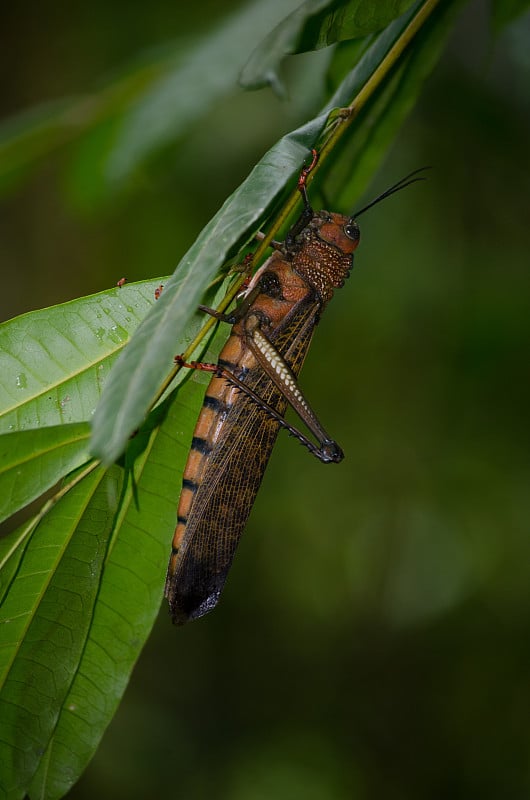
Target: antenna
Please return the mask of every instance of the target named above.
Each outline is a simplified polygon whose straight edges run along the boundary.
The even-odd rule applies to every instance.
[[[432,167],[426,165],[425,167],[419,168],[413,171],[389,188],[360,210],[352,215],[351,219],[355,219],[369,209],[384,199],[398,191],[416,182],[421,181],[426,179],[426,176],[416,177],[419,173]]]

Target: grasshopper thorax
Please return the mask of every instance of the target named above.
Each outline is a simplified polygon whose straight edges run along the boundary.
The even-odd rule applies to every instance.
[[[359,243],[360,232],[355,219],[331,212],[321,211],[316,213],[297,238],[297,245],[292,254],[292,266],[318,293],[325,304],[331,299],[335,288],[341,287],[348,276],[353,263],[353,253]]]

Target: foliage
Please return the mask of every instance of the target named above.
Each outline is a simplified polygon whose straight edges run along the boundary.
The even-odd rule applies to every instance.
[[[283,55],[337,43],[326,69],[328,99],[323,109],[271,148],[198,237],[165,285],[159,302],[153,297],[160,280],[131,284],[11,320],[0,327],[2,466],[0,473],[3,519],[46,493],[52,493],[37,515],[1,540],[1,705],[0,782],[6,797],[62,797],[76,781],[93,754],[117,706],[160,605],[167,548],[175,520],[176,496],[204,386],[202,377],[180,374],[149,414],[175,354],[196,347],[213,361],[225,332],[206,342],[196,307],[206,293],[210,304],[221,300],[233,278],[213,292],[209,284],[227,262],[239,260],[257,230],[277,219],[289,205],[288,193],[310,147],[324,147],[338,128],[333,109],[349,105],[366,87],[412,22],[425,10],[430,11],[403,55],[369,95],[348,134],[334,146],[321,172],[339,205],[349,206],[368,180],[437,60],[461,2],[419,2],[396,18],[410,3],[308,3],[273,27],[285,10],[285,3],[255,2],[195,42],[157,52],[90,97],[61,100],[4,125],[0,138],[0,171],[5,189],[11,189],[54,150],[79,137],[77,165],[92,176],[91,192],[95,198],[126,188],[128,180],[156,152],[164,149],[232,87],[239,72],[245,85],[281,84],[277,74]],[[272,28],[245,68],[249,39]],[[100,399],[89,450],[89,424]],[[375,11],[357,18],[363,5]],[[107,469],[88,456],[113,464]]]

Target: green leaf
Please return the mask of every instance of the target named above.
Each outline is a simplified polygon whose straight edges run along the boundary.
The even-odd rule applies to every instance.
[[[154,291],[160,282],[151,280],[113,288],[101,293],[19,316],[0,325],[0,433],[90,420],[100,395],[103,383],[115,358],[154,301]]]
[[[287,55],[318,49],[340,41],[362,37],[380,30],[410,7],[414,0],[385,0],[376,3],[363,0],[350,0],[350,2],[337,2],[337,0],[306,0],[266,36],[247,62],[240,76],[241,85],[249,89],[256,89],[268,85],[283,93],[283,89],[278,74],[280,64]]]
[[[134,470],[130,472],[120,500],[98,593],[98,598],[82,655],[61,708],[54,731],[31,785],[30,797],[57,798],[63,796],[75,782],[91,758],[124,692],[132,669],[149,634],[159,609],[171,539],[176,519],[176,506],[183,469],[196,417],[196,406],[201,402],[204,386],[189,380],[171,407],[160,409],[150,423],[156,426],[142,430],[133,443]]]
[[[59,426],[52,426],[39,429],[17,432],[0,436],[0,522],[7,518],[55,485],[62,477],[88,460],[88,443],[90,428],[86,422]]]
[[[52,734],[82,655],[91,621],[105,556],[108,535],[118,497],[115,469],[111,475],[100,467],[68,493],[35,530],[21,560],[10,589],[3,601],[0,629],[0,716],[2,720],[2,736],[0,740],[0,782],[8,796],[23,797]]]

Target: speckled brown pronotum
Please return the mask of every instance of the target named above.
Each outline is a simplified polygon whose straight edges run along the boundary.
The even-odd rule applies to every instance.
[[[342,286],[350,271],[360,235],[355,217],[386,196],[411,182],[409,175],[352,217],[324,211],[314,212],[309,203],[305,186],[307,175],[316,163],[317,155],[313,150],[313,163],[302,170],[298,185],[304,200],[303,213],[287,234],[284,244],[276,243],[274,252],[255,274],[234,312],[226,315],[201,307],[206,312],[233,325],[231,334],[215,365],[193,362],[187,366],[213,372],[195,430],[185,471],[165,589],[173,621],[178,624],[200,617],[216,606],[280,428],[286,428],[323,462],[339,462],[344,457],[341,448],[325,431],[298,386],[297,377],[307,353],[316,324],[335,289]],[[296,411],[316,442],[283,419],[288,404]]]

